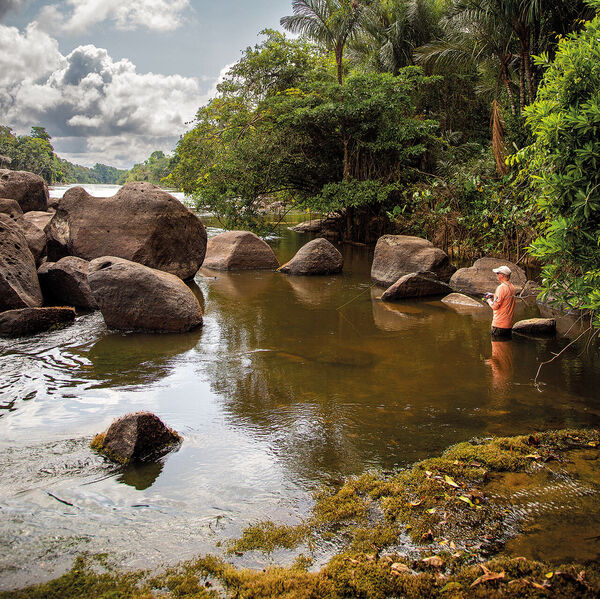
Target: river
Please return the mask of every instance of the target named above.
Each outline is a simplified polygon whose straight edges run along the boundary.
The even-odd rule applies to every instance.
[[[457,311],[436,300],[386,304],[376,300],[382,290],[372,287],[369,276],[372,249],[346,245],[344,274],[330,277],[291,277],[271,272],[228,273],[200,270],[193,287],[205,307],[205,327],[184,335],[123,334],[108,331],[99,312],[79,317],[73,326],[29,338],[0,341],[0,589],[46,580],[69,567],[75,554],[109,551],[123,567],[147,567],[220,550],[219,543],[238,534],[245,525],[267,518],[292,524],[307,514],[316,488],[371,468],[392,469],[439,453],[451,444],[475,437],[600,425],[600,360],[597,350],[576,345],[543,369],[538,386],[533,384],[539,363],[566,346],[568,340],[519,338],[492,348],[488,311]],[[150,409],[184,436],[182,448],[157,462],[123,470],[110,465],[88,448],[91,437],[124,413]],[[281,263],[288,260],[308,238],[284,228],[270,241]],[[534,316],[537,308],[518,303],[518,318]],[[117,188],[94,186],[91,192],[110,196]],[[251,557],[242,562],[250,566],[263,566],[262,559]],[[218,231],[217,225],[208,220],[210,235]]]

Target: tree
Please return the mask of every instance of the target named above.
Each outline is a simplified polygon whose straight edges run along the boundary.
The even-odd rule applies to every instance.
[[[363,11],[360,31],[350,43],[350,50],[353,61],[380,72],[390,72],[396,75],[401,67],[414,64],[413,55],[415,49],[429,42],[441,33],[439,23],[442,16],[442,4],[436,0],[377,0]]]
[[[525,110],[526,120],[533,137],[533,143],[517,154],[512,160],[522,165],[521,177],[531,183],[532,198],[544,219],[539,238],[532,244],[531,253],[543,262],[543,284],[546,294],[568,307],[592,310],[595,325],[600,327],[600,60],[600,16],[596,16],[580,33],[570,35],[560,41],[553,62],[549,62],[548,54],[543,55],[537,65],[548,67],[534,103]],[[600,11],[600,0],[590,0],[590,4]]]
[[[292,5],[294,15],[283,17],[280,21],[281,25],[290,32],[303,34],[318,43],[323,45],[328,50],[334,53],[337,70],[337,79],[339,84],[343,84],[343,61],[344,51],[348,42],[356,35],[359,29],[364,6],[359,0],[293,0]]]
[[[435,143],[436,123],[416,111],[417,90],[431,82],[416,66],[400,70],[397,76],[376,73],[351,75],[342,87],[320,67],[320,55],[304,45],[314,66],[295,80],[295,85],[282,90],[275,83],[266,91],[240,81],[223,83],[219,96],[198,111],[196,126],[181,139],[176,150],[171,180],[184,191],[218,214],[228,228],[255,226],[261,224],[257,208],[260,199],[269,196],[296,205],[328,212],[334,210],[346,215],[345,237],[355,241],[373,241],[366,230],[369,220],[380,217],[397,202],[401,185],[421,177],[420,169],[427,152]],[[293,58],[305,42],[281,39],[277,42],[289,47],[281,54]],[[252,51],[246,55],[254,66],[262,71],[264,64]],[[237,74],[247,68],[247,64],[234,69]],[[246,70],[247,76],[253,81],[253,70]],[[286,65],[280,65],[281,72],[288,72]],[[264,50],[270,55],[268,43]]]

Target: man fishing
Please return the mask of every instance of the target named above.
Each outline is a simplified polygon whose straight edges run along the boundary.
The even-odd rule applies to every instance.
[[[491,333],[493,337],[502,338],[510,337],[514,318],[514,314],[516,291],[514,285],[510,282],[511,272],[509,266],[503,265],[493,270],[499,282],[494,294],[490,293],[486,294],[486,301],[493,310],[493,316],[491,328]]]

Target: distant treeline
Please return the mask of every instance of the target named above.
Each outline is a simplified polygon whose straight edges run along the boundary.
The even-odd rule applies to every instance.
[[[44,127],[33,126],[29,135],[16,136],[10,127],[0,124],[0,166],[14,170],[25,170],[41,175],[48,184],[63,183],[98,183],[115,184],[126,171],[102,164],[96,164],[90,168],[75,164],[57,156],[51,143],[51,137]]]

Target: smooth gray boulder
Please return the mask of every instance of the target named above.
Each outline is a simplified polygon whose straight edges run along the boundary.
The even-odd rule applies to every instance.
[[[38,270],[38,276],[44,299],[45,305],[64,305],[89,310],[97,310],[98,306],[92,294],[88,280],[89,268],[89,262],[75,256],[67,256],[54,263],[44,263]]]
[[[127,330],[183,333],[202,325],[202,310],[196,297],[183,281],[174,275],[117,257],[106,256],[90,261],[88,280],[92,294],[109,328],[120,330]]]
[[[340,273],[343,268],[343,256],[332,243],[322,237],[311,241],[301,247],[292,259],[277,270],[280,272],[291,275],[328,275]]]
[[[438,280],[433,273],[411,273],[401,277],[382,294],[381,301],[392,301],[404,299],[443,295],[448,294],[451,289],[449,285]]]
[[[149,412],[138,412],[126,415],[114,421],[106,431],[95,436],[91,444],[92,448],[117,463],[127,464],[133,461],[142,461],[155,459],[180,445],[182,440],[179,434],[165,425],[160,418]]]
[[[450,279],[450,286],[457,292],[474,295],[483,294],[487,292],[494,292],[499,283],[493,269],[503,265],[508,266],[512,272],[510,280],[516,289],[517,293],[521,291],[527,280],[525,271],[513,263],[506,260],[485,257],[477,260],[472,267],[462,268],[455,272]]]
[[[440,249],[435,247],[430,241],[418,237],[401,235],[384,235],[377,240],[371,272],[371,279],[378,285],[388,287],[393,284],[404,275],[416,272],[427,271],[435,273],[440,281],[447,282],[456,269],[450,262],[448,255]]]
[[[8,198],[0,198],[0,213],[6,214],[14,220],[15,220],[20,216],[24,214],[20,206],[16,200]]]
[[[18,224],[5,214],[0,214],[0,311],[30,307],[42,307],[43,300],[36,270],[35,259],[28,246],[27,239]]]
[[[279,263],[271,247],[263,240],[253,233],[246,231],[228,231],[210,238],[207,243],[206,257],[203,263],[203,267],[218,270],[274,270],[279,267]]]
[[[35,334],[74,322],[75,317],[75,313],[74,309],[69,307],[49,308],[41,307],[43,308],[25,308],[10,310],[0,313],[0,337],[18,337]]]
[[[525,335],[552,335],[556,333],[556,319],[552,318],[531,318],[533,319],[522,320],[515,323],[512,328],[513,332]]]
[[[440,301],[446,304],[451,305],[470,307],[477,308],[484,308],[485,304],[484,303],[464,294],[453,292],[448,295]]]
[[[23,212],[34,211],[46,211],[48,200],[48,189],[46,184],[42,177],[30,172],[24,171],[16,171],[4,169],[0,169],[0,198],[10,198],[16,200]]]
[[[202,264],[206,249],[206,229],[198,217],[174,197],[159,187],[146,182],[137,182],[124,185],[114,196],[107,198],[92,197],[81,186],[67,190],[46,230],[48,238],[48,261],[56,261],[65,256],[72,255],[88,260],[108,255],[122,258],[173,274],[184,280],[194,276]]]

